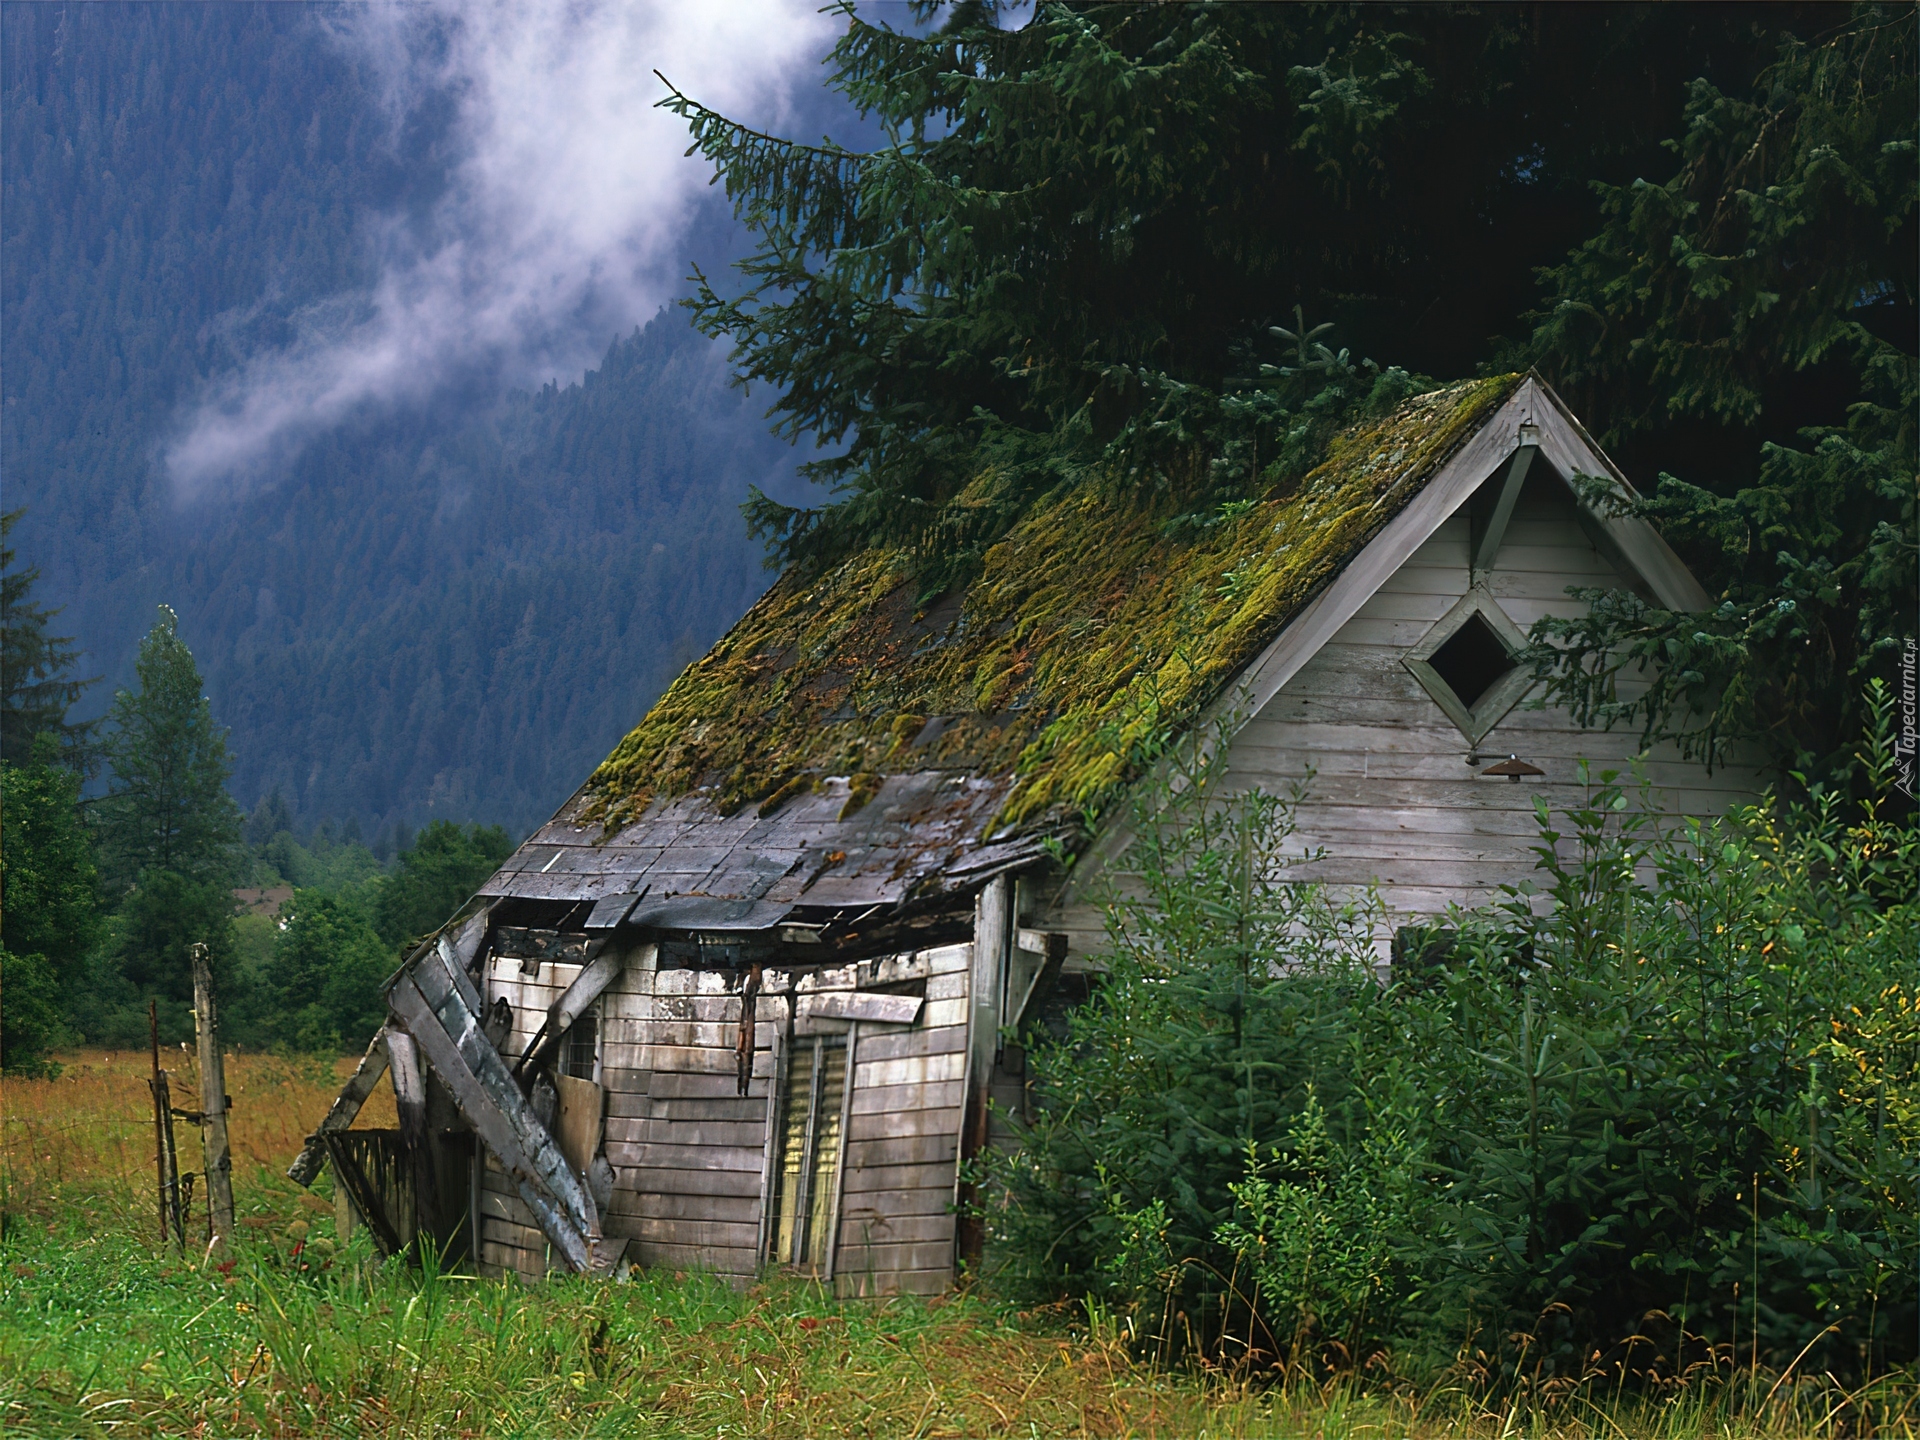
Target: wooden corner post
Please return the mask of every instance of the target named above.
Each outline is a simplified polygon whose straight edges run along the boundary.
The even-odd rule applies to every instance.
[[[979,893],[976,910],[968,1006],[968,1039],[956,1173],[957,1259],[961,1262],[977,1262],[983,1249],[984,1231],[976,1210],[975,1186],[961,1178],[968,1163],[986,1149],[989,1129],[988,1099],[999,1042],[1001,1020],[1000,1003],[1004,971],[1014,928],[1014,883],[1009,876],[1001,875],[988,882]]]
[[[210,1248],[225,1251],[235,1228],[223,1055],[219,1040],[217,1012],[207,948],[204,943],[191,946],[196,1031],[202,1086],[202,1117],[204,1164],[210,1215]]]

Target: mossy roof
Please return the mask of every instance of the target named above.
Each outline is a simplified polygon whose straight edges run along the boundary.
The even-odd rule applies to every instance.
[[[578,814],[616,831],[655,803],[701,793],[723,815],[749,803],[767,812],[830,776],[849,777],[849,808],[878,790],[881,777],[936,769],[1003,781],[1003,799],[987,828],[1018,833],[1097,813],[1134,774],[1155,741],[1189,723],[1378,532],[1517,387],[1523,377],[1511,375],[1437,388],[1335,438],[1324,461],[1296,485],[1183,534],[1166,524],[1172,509],[1090,483],[1043,504],[986,554],[980,575],[960,593],[920,606],[906,551],[872,549],[817,575],[785,574],[708,654],[688,667],[589,779]]]

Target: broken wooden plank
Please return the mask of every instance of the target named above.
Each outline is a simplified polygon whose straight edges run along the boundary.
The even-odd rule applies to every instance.
[[[589,1080],[557,1074],[553,1077],[558,1093],[558,1106],[555,1123],[555,1137],[564,1156],[583,1181],[600,1147],[604,1101],[601,1087]]]
[[[859,962],[857,969],[857,988],[869,988],[929,978],[932,973],[930,954],[926,951],[918,951],[907,954],[881,957]]]
[[[409,1160],[414,1191],[416,1232],[431,1232],[437,1205],[432,1159],[428,1149],[425,1078],[417,1046],[412,1036],[398,1027],[387,1028],[389,1068],[402,1142]]]
[[[483,1012],[483,1003],[465,964],[461,961],[454,941],[443,933],[435,939],[434,948],[468,1007],[476,1014]]]
[[[404,1246],[385,1208],[383,1197],[359,1164],[340,1131],[328,1131],[321,1138],[334,1167],[335,1179],[348,1193],[359,1216],[370,1228],[383,1255],[391,1256],[400,1252]]]
[[[388,1066],[386,1027],[382,1026],[373,1038],[355,1071],[343,1087],[327,1113],[286,1172],[288,1177],[303,1188],[310,1186],[324,1168],[328,1157],[325,1137],[328,1133],[348,1129]]]
[[[1034,1001],[1045,996],[1057,978],[1069,952],[1070,937],[1062,932],[1048,932],[1022,929],[1017,932],[1019,941],[1011,956],[1008,1006],[1003,1023],[1003,1029],[1018,1032]]]
[[[802,994],[796,1002],[795,1019],[835,1019],[869,1021],[896,1024],[911,1024],[918,1016],[924,1003],[922,997],[913,995],[882,994],[853,991],[831,991],[823,993]]]
[[[585,928],[590,931],[614,929],[623,921],[641,896],[637,893],[628,892],[602,897],[597,901],[584,923]]]
[[[527,961],[584,965],[588,937],[582,934],[532,928],[500,926],[495,933],[494,951],[501,957]]]
[[[599,948],[565,991],[550,1007],[545,1020],[528,1045],[514,1069],[516,1075],[525,1074],[530,1064],[537,1064],[624,969],[625,953],[610,948]],[[603,941],[594,943],[604,947]]]
[[[477,911],[460,925],[454,934],[452,943],[460,968],[469,972],[473,970],[489,927],[494,905],[488,904]]]

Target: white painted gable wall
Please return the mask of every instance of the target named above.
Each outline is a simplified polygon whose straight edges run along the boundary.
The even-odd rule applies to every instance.
[[[1463,501],[1239,729],[1228,754],[1229,785],[1288,795],[1305,784],[1295,840],[1301,849],[1324,848],[1327,858],[1294,873],[1345,888],[1376,883],[1388,912],[1381,954],[1394,926],[1494,899],[1500,886],[1535,877],[1535,795],[1557,812],[1584,800],[1578,761],[1587,760],[1592,780],[1611,768],[1630,781],[1629,760],[1641,750],[1638,729],[1581,729],[1565,709],[1514,708],[1480,743],[1481,764],[1469,767],[1467,740],[1402,664],[1408,652],[1469,590],[1469,520]],[[1522,631],[1544,614],[1574,615],[1581,603],[1566,593],[1569,587],[1614,588],[1626,582],[1583,530],[1573,497],[1548,464],[1535,462],[1491,572],[1480,581]],[[1763,781],[1751,767],[1706,768],[1663,743],[1645,761],[1659,808],[1675,815],[1714,816],[1760,793]],[[1086,897],[1092,887],[1039,905],[1026,922],[1070,934],[1074,969],[1096,954],[1105,940],[1101,913]],[[1510,753],[1547,773],[1517,782],[1477,776],[1493,759]],[[1510,446],[1474,463],[1483,475]]]
[[[1557,811],[1583,799],[1577,762],[1585,758],[1595,779],[1602,769],[1624,770],[1640,746],[1637,730],[1582,730],[1564,709],[1515,708],[1479,745],[1482,756],[1517,755],[1547,772],[1518,782],[1476,777],[1492,760],[1468,766],[1468,742],[1402,664],[1405,654],[1469,590],[1468,523],[1464,510],[1448,519],[1240,730],[1228,755],[1229,784],[1284,794],[1305,783],[1297,838],[1304,847],[1324,847],[1328,858],[1300,873],[1344,886],[1377,881],[1390,911],[1440,914],[1452,903],[1473,906],[1533,872],[1537,834],[1532,798],[1539,794]],[[1539,466],[1531,473],[1486,587],[1523,631],[1542,615],[1579,613],[1568,586],[1616,587],[1624,582],[1584,534],[1565,486]],[[1654,748],[1647,765],[1664,810],[1714,815],[1761,788],[1751,770],[1717,769],[1712,775],[1669,745]]]

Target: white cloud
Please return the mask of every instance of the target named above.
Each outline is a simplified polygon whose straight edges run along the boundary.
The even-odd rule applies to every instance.
[[[649,0],[493,0],[463,4],[434,0],[427,5],[349,10],[334,32],[368,67],[395,128],[425,97],[452,96],[456,155],[448,186],[423,220],[384,216],[369,228],[381,260],[372,290],[315,308],[300,320],[300,338],[207,387],[163,454],[177,496],[188,499],[241,488],[283,464],[311,437],[371,407],[420,402],[462,376],[493,374],[522,383],[578,375],[608,341],[681,292],[688,230],[714,200],[709,166],[688,156],[685,123],[653,105],[664,92],[654,70],[721,112],[776,130],[820,90],[822,56],[838,23],[805,0]]]

